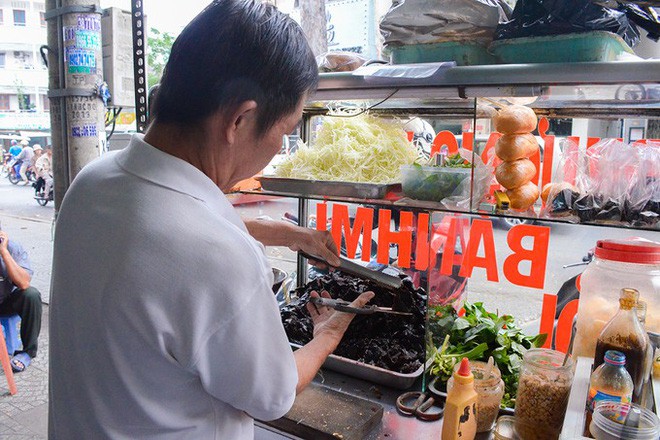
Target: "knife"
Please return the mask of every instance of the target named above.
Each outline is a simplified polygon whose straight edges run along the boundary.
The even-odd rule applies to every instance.
[[[374,305],[368,305],[360,308],[351,306],[349,302],[344,300],[319,297],[310,297],[310,302],[332,308],[338,311],[356,314],[372,314],[378,312],[408,316],[412,316],[412,313],[408,312],[401,312],[392,310],[392,308],[382,307]]]
[[[385,273],[374,271],[360,265],[340,256],[340,265],[336,267],[327,262],[325,259],[300,251],[299,253],[306,258],[325,263],[329,266],[348,274],[353,275],[362,279],[373,282],[378,285],[387,289],[396,291],[402,288],[403,282],[401,278],[385,274]]]

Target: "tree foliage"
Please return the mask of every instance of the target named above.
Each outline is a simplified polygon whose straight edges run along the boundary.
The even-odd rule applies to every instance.
[[[168,32],[162,32],[155,28],[151,28],[147,40],[147,62],[148,66],[147,75],[147,79],[148,87],[150,88],[159,82],[170,54],[171,48],[176,37]]]

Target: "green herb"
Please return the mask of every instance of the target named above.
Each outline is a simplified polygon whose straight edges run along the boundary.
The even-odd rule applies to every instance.
[[[472,164],[468,161],[463,158],[459,153],[447,157],[442,167],[459,168],[472,168]]]
[[[548,336],[544,334],[533,337],[527,336],[515,325],[514,318],[508,315],[499,316],[485,310],[482,303],[464,303],[465,315],[460,318],[452,305],[429,307],[428,340],[428,348],[433,360],[429,370],[432,375],[440,378],[441,382],[445,383],[453,373],[454,365],[464,357],[472,360],[487,361],[491,355],[500,370],[505,386],[505,393],[502,403],[502,407],[514,407],[519,374],[524,353],[530,348],[543,346]]]

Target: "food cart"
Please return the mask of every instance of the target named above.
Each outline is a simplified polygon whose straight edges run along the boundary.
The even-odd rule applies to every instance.
[[[301,225],[332,230],[347,256],[375,270],[393,274],[398,270],[408,275],[416,287],[424,288],[428,297],[424,359],[416,371],[392,371],[338,355],[330,357],[312,387],[314,405],[293,406],[297,418],[267,424],[259,422],[257,438],[330,438],[413,439],[440,438],[442,421],[426,421],[400,413],[395,403],[403,391],[428,391],[433,378],[428,372],[443,341],[433,341],[434,349],[426,343],[437,307],[479,303],[499,316],[508,315],[527,335],[548,334],[541,346],[567,352],[579,303],[575,300],[558,305],[557,299],[568,279],[573,281],[585,267],[576,265],[600,240],[639,237],[660,242],[660,222],[553,214],[540,198],[525,212],[508,209],[496,199],[500,189],[493,173],[492,151],[498,139],[490,117],[504,106],[515,102],[533,109],[540,121],[534,134],[543,148],[531,159],[537,171],[531,180],[540,189],[549,183],[567,181],[576,186],[581,173],[571,168],[571,153],[587,150],[606,137],[637,145],[652,144],[650,139],[660,137],[660,61],[641,61],[467,66],[441,64],[368,67],[352,73],[322,74],[318,89],[305,106],[301,137],[312,145],[325,118],[332,118],[336,108],[366,110],[371,115],[405,121],[416,116],[430,123],[436,131],[431,152],[452,155],[460,150],[492,167],[485,190],[476,186],[477,167],[468,168],[466,203],[453,204],[403,192],[400,187],[383,184],[351,184],[262,177],[262,189],[245,190],[241,193],[281,197],[281,202],[274,202],[270,215],[292,219]],[[579,358],[570,393],[570,405],[561,438],[573,438],[584,429],[584,410],[591,366],[589,358]],[[269,255],[273,264],[297,275],[288,283],[303,287],[309,282],[307,259],[278,249]],[[290,288],[281,299],[284,306],[303,291]],[[656,302],[657,286],[655,292],[641,292]],[[494,438],[490,431],[476,438]],[[500,414],[512,414],[510,409],[502,408]],[[567,123],[573,132],[561,131]],[[522,363],[522,357],[516,354],[515,363]],[[648,407],[657,412],[651,398]]]

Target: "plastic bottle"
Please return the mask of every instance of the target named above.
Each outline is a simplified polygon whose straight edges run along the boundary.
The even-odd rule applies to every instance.
[[[598,403],[605,401],[610,401],[626,403],[631,403],[634,386],[632,378],[625,368],[626,360],[625,355],[621,352],[613,350],[608,350],[605,355],[604,363],[597,368],[592,374],[590,380],[589,391],[587,403],[587,418],[586,427],[589,427],[594,409]]]
[[[647,331],[660,333],[660,244],[639,238],[632,238],[624,240],[601,240],[597,243],[593,260],[581,275],[577,286],[580,292],[575,338],[572,355],[576,357],[581,356],[593,358],[595,354],[596,342],[605,325],[618,311],[618,300],[621,288],[630,287],[639,290],[643,299],[648,302]]]
[[[459,370],[453,374],[454,382],[453,388],[448,392],[446,401],[442,431],[442,440],[471,440],[475,438],[477,430],[476,408],[478,395],[474,388],[474,377],[470,369],[468,358],[463,358]]]
[[[645,358],[643,368],[643,383],[645,384],[651,379],[651,375],[653,367],[654,357],[654,348],[647,331],[646,330],[647,304],[643,301],[638,301],[637,309],[636,310],[638,318],[643,329],[646,337],[646,347]]]
[[[615,350],[624,353],[626,360],[626,369],[630,374],[634,384],[633,401],[637,402],[640,397],[644,380],[644,364],[646,357],[646,351],[647,337],[637,316],[636,309],[639,293],[636,289],[623,288],[619,300],[620,308],[616,315],[608,322],[598,338],[596,349],[596,355],[594,359],[594,368],[599,367],[604,361],[605,353],[609,350]]]

